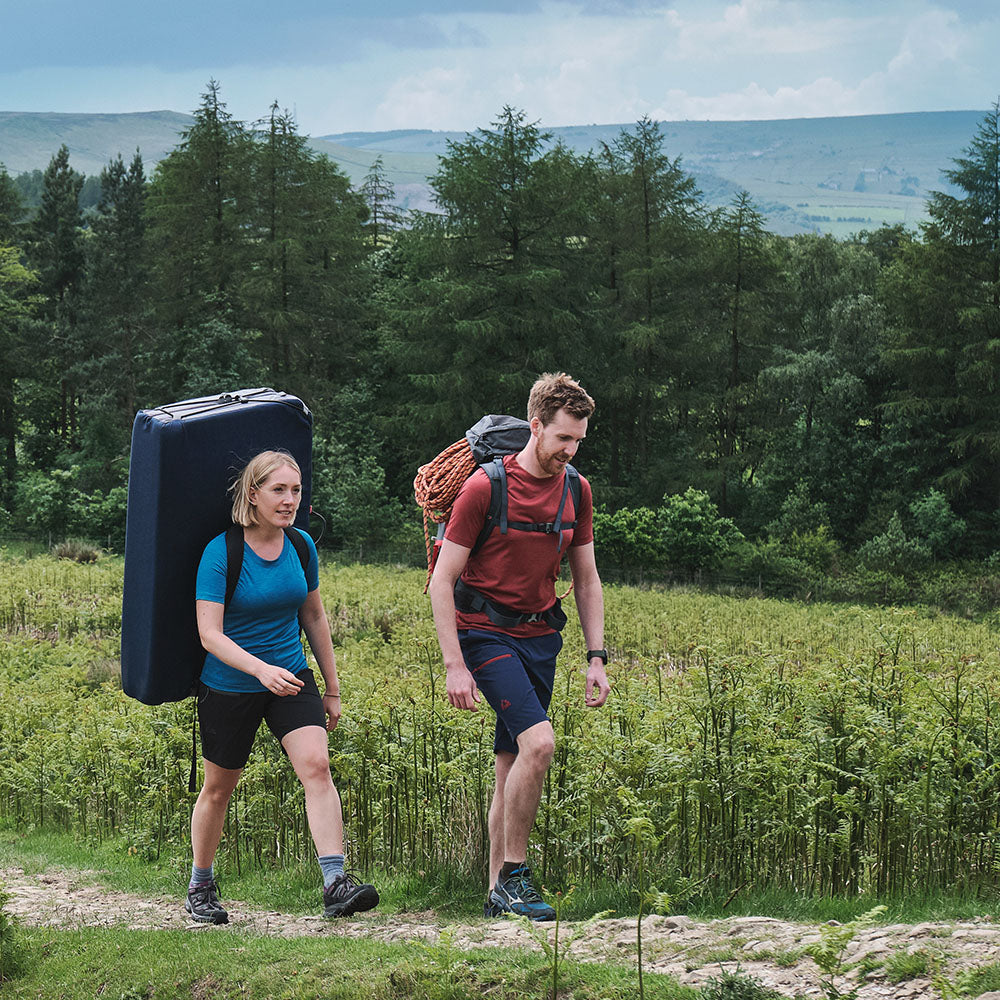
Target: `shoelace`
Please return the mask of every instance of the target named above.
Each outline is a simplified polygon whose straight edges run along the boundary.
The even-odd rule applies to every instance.
[[[191,894],[196,902],[200,904],[211,903],[215,905],[219,905],[218,894],[218,885],[214,882],[200,885],[190,890]]]
[[[341,888],[350,888],[359,886],[363,884],[360,878],[351,872],[344,871],[344,873],[331,884],[329,889],[335,892]]]
[[[518,889],[518,893],[521,899],[526,902],[541,902],[542,898],[530,879],[530,871],[526,869],[518,869],[511,873],[510,877],[514,879]]]

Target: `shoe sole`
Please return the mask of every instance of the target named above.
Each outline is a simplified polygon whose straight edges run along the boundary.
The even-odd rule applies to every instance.
[[[193,921],[203,923],[207,923],[216,925],[227,924],[229,921],[228,913],[224,911],[210,916],[202,915],[194,913],[189,904],[185,903],[185,909]]]
[[[333,918],[349,916],[355,913],[367,911],[377,906],[380,900],[377,890],[370,886],[362,886],[353,895],[342,901],[326,905],[323,914],[324,918]]]

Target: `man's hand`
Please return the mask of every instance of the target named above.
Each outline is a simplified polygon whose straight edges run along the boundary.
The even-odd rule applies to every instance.
[[[459,664],[447,667],[446,680],[447,697],[451,705],[457,708],[478,711],[477,703],[481,701],[479,690],[471,673],[463,661]]]
[[[599,707],[604,704],[610,692],[610,684],[608,680],[603,662],[600,658],[596,657],[591,660],[586,676],[585,691],[585,703],[587,707]]]

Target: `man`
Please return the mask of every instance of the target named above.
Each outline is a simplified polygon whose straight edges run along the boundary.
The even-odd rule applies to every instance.
[[[433,615],[447,673],[447,697],[454,707],[475,711],[483,695],[496,713],[496,785],[489,813],[490,867],[486,917],[511,912],[539,920],[553,919],[556,913],[541,899],[526,863],[528,843],[554,747],[553,727],[547,715],[564,618],[554,591],[562,557],[567,555],[587,651],[585,702],[590,708],[603,705],[609,693],[603,635],[603,592],[594,557],[591,489],[581,476],[577,511],[566,468],[585,436],[595,403],[577,382],[563,373],[544,375],[533,385],[527,406],[531,437],[521,452],[503,458],[508,494],[508,532],[495,528],[475,554],[470,555],[490,510],[490,477],[480,468],[465,482],[454,503],[430,586]]]

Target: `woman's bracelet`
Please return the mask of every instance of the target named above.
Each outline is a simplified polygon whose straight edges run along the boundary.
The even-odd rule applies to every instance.
[[[339,698],[340,696],[339,690],[338,692],[325,691],[322,697],[334,697]]]

